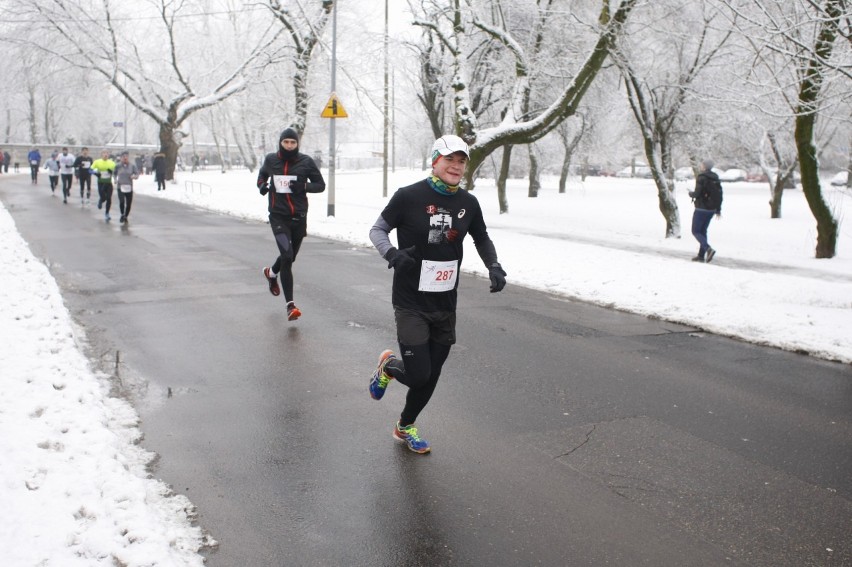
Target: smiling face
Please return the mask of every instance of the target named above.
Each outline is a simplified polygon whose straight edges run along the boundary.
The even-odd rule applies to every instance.
[[[433,165],[432,173],[449,186],[455,186],[459,184],[465,172],[468,161],[468,157],[462,152],[456,152],[446,156],[441,156]]]

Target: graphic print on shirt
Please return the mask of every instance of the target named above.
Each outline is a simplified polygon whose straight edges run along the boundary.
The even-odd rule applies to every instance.
[[[456,232],[452,228],[452,213],[446,209],[437,207],[433,205],[426,206],[426,211],[430,216],[429,225],[428,244],[445,244],[451,242]]]

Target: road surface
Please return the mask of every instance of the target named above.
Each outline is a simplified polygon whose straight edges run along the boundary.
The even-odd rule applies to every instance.
[[[270,296],[260,271],[277,253],[267,224],[233,218],[137,194],[130,224],[106,223],[94,205],[65,204],[22,176],[0,179],[0,197],[36,256],[48,263],[71,313],[86,333],[96,366],[115,376],[116,390],[132,399],[143,420],[144,446],[159,455],[152,472],[197,505],[200,524],[220,545],[204,552],[211,567],[300,565],[513,566],[852,565],[852,368],[844,365],[738,342],[679,325],[596,307],[510,285],[501,294],[490,294],[485,279],[462,276],[457,340],[433,399],[417,423],[434,448],[431,455],[417,456],[392,441],[391,429],[402,406],[405,388],[394,382],[381,402],[370,400],[366,386],[380,350],[395,346],[389,272],[374,250],[308,237],[296,264],[296,300],[304,315],[297,323],[287,323],[283,298]]]

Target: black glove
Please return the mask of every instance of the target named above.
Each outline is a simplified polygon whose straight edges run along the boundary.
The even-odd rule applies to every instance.
[[[305,192],[306,190],[307,182],[303,182],[291,180],[289,182],[289,187],[292,192]]]
[[[405,270],[409,269],[415,265],[417,261],[414,256],[416,250],[415,246],[411,246],[411,247],[400,250],[393,247],[385,254],[385,258],[388,262],[388,269],[393,268],[396,270]]]
[[[268,193],[269,189],[267,183],[262,183],[262,184],[258,186],[259,191],[261,195],[265,195]]]
[[[506,283],[505,275],[507,275],[499,263],[494,263],[489,268],[489,276],[491,284],[490,287],[490,292],[500,292],[505,287]]]

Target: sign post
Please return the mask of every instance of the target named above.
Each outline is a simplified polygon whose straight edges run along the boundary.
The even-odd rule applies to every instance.
[[[332,3],[332,46],[331,69],[331,88],[332,96],[321,115],[323,117],[332,118],[330,125],[329,138],[329,172],[328,195],[327,216],[331,217],[335,216],[335,170],[336,166],[335,143],[335,127],[336,123],[334,118],[347,116],[335,94],[336,84],[336,56],[337,16],[337,2]],[[339,114],[342,110],[342,116]]]

